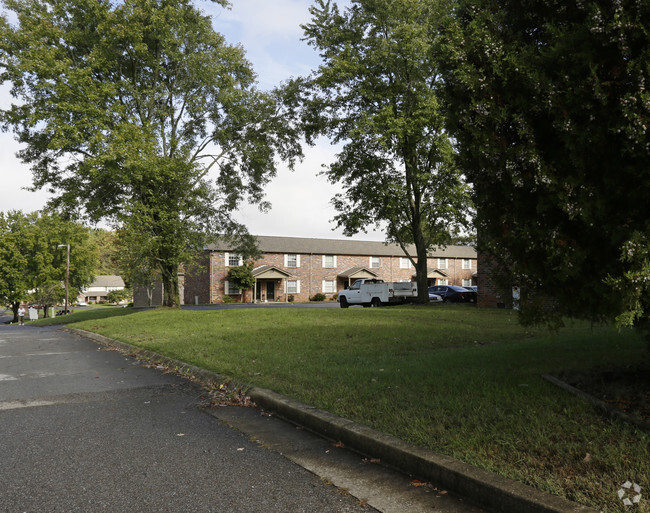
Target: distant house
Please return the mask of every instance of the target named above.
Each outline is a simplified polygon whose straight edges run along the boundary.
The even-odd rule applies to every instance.
[[[386,281],[415,281],[415,270],[410,260],[399,245],[376,242],[347,240],[257,236],[257,243],[262,256],[255,264],[253,271],[255,285],[252,291],[242,291],[232,286],[228,279],[228,269],[244,264],[242,258],[224,242],[219,242],[207,247],[198,260],[198,267],[185,268],[182,301],[186,304],[208,304],[222,302],[227,295],[236,300],[265,302],[294,300],[307,301],[318,292],[330,298],[359,278],[380,278]],[[477,253],[471,246],[448,246],[444,248],[434,248],[429,253],[427,261],[429,285],[476,285],[477,269]],[[409,254],[415,255],[415,247],[408,247]]]
[[[80,298],[81,298],[88,303],[99,303],[107,300],[108,293],[115,290],[121,290],[125,288],[124,280],[120,276],[114,275],[98,275],[95,279],[89,286],[82,290]]]

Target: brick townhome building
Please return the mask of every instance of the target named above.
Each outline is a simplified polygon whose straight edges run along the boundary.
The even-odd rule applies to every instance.
[[[288,301],[292,295],[295,301],[307,301],[317,293],[324,293],[328,299],[359,278],[380,278],[386,281],[411,281],[415,279],[415,269],[399,246],[376,242],[347,240],[257,236],[258,246],[263,256],[256,262],[253,272],[256,280],[255,290],[243,291],[234,289],[228,281],[229,268],[242,265],[242,258],[223,243],[218,243],[208,246],[198,261],[199,267],[186,269],[183,288],[183,299],[185,304],[208,304],[221,302],[226,295],[242,301]],[[477,255],[473,248],[464,246],[449,246],[431,251],[428,260],[429,284],[476,285]],[[409,248],[410,254],[415,254],[414,248]]]

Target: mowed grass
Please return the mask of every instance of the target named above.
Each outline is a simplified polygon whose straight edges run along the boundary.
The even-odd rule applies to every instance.
[[[449,305],[368,309],[245,309],[214,311],[174,311],[162,309],[118,317],[89,319],[73,324],[228,376],[238,381],[274,390],[416,444],[603,511],[628,511],[616,494],[626,480],[640,484],[650,498],[650,434],[622,422],[605,418],[591,406],[544,381],[539,374],[571,369],[580,370],[612,365],[635,365],[649,357],[644,342],[632,331],[574,322],[554,335],[543,329],[521,328],[514,312]],[[635,511],[650,512],[650,501],[645,497]]]

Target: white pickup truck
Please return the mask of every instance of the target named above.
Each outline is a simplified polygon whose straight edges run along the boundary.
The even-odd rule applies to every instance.
[[[340,304],[341,308],[347,308],[351,305],[361,305],[364,307],[376,307],[388,304],[407,302],[417,297],[417,284],[414,282],[385,282],[380,279],[358,279],[347,289],[340,291],[337,299]]]

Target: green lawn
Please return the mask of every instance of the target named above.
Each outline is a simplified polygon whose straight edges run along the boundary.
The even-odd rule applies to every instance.
[[[131,314],[132,309],[119,309],[118,316],[99,318],[100,311],[76,313],[65,319],[75,326],[158,352],[231,377],[242,382],[275,390],[403,439],[603,511],[627,511],[615,493],[626,480],[637,482],[644,488],[644,500],[634,511],[650,513],[650,444],[650,435],[622,422],[606,419],[590,406],[541,379],[540,374],[570,369],[581,370],[610,365],[634,365],[649,358],[644,343],[633,331],[575,323],[552,335],[543,329],[522,328],[511,311],[447,305],[425,307],[410,306],[374,309],[247,309],[212,311],[173,311],[161,309]]]

